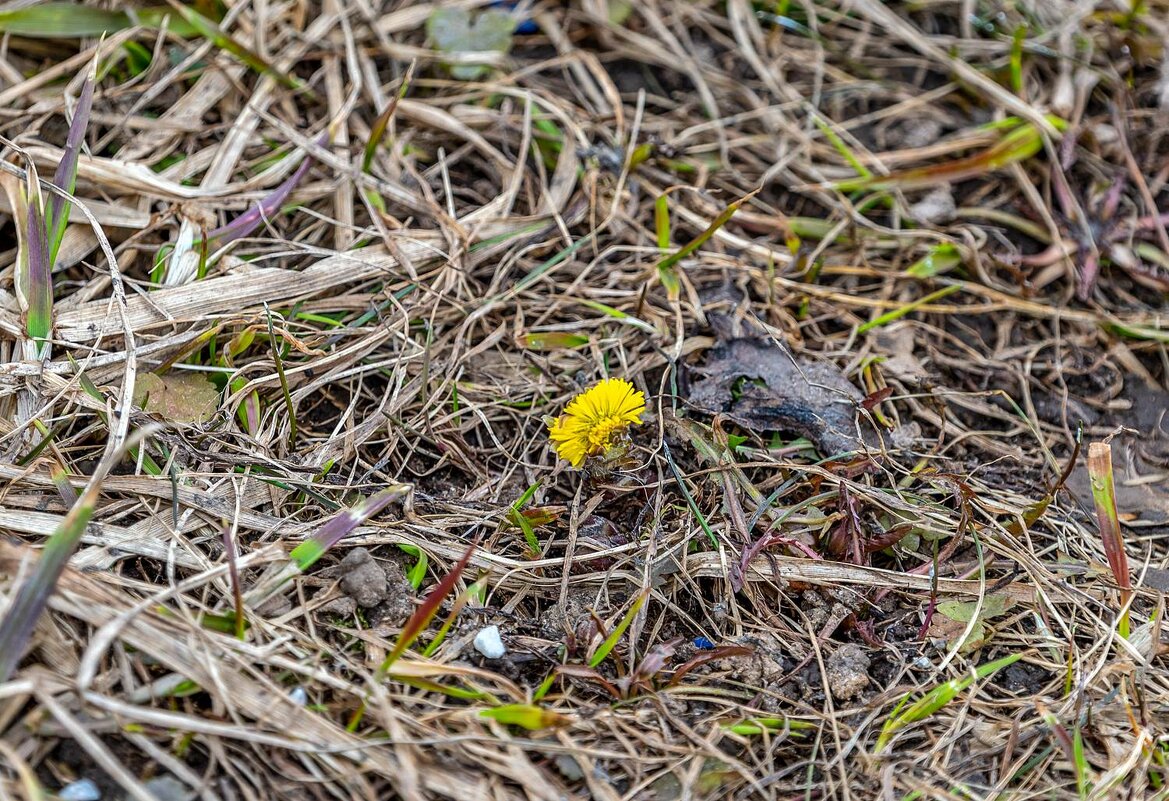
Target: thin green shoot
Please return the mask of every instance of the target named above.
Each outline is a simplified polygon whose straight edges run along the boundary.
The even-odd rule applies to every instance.
[[[736,734],[743,736],[756,736],[761,734],[795,736],[806,736],[807,732],[816,730],[817,725],[809,721],[795,720],[784,717],[759,717],[747,719],[737,723],[724,724],[724,728]]]
[[[451,610],[433,639],[423,651],[423,656],[428,658],[433,655],[445,640],[451,627],[464,607],[469,603],[478,600],[486,586],[488,577],[484,576],[465,589],[458,597],[453,605]]]
[[[879,316],[859,326],[857,330],[859,335],[902,318],[921,307],[962,290],[961,284],[952,284],[944,287],[907,304]]]
[[[1112,463],[1111,448],[1107,442],[1094,442],[1089,444],[1087,462],[1092,495],[1104,551],[1114,578],[1121,591],[1120,603],[1123,609],[1118,625],[1118,634],[1127,640],[1130,633],[1129,606],[1133,595],[1130,572],[1117,510]]]
[[[655,226],[658,249],[666,256],[671,243],[671,224],[669,210],[668,190],[656,198],[654,207],[655,211]]]
[[[479,716],[491,719],[506,725],[514,725],[529,731],[536,731],[565,725],[571,720],[567,716],[541,707],[534,704],[506,704],[494,708],[481,710]]]
[[[658,274],[664,285],[669,286],[669,281],[678,279],[675,268],[677,263],[688,256],[702,246],[720,230],[735,215],[742,205],[755,195],[759,190],[755,190],[727,206],[711,223],[705,230],[673,254],[664,257],[657,262],[656,267]]]
[[[1023,92],[1023,69],[1022,60],[1028,28],[1025,22],[1016,27],[1013,34],[1009,60],[1011,90],[1017,95],[1022,96]]]
[[[507,520],[521,530],[528,546],[530,554],[537,556],[541,553],[541,547],[530,521],[522,512],[523,507],[533,498],[540,485],[539,480],[527,488],[523,494],[512,504],[507,515]]]
[[[404,543],[399,543],[398,546],[402,551],[415,558],[415,562],[405,576],[416,592],[420,587],[425,578],[428,566],[428,556],[426,552],[420,548],[412,544]]]
[[[375,120],[372,126],[363,151],[362,165],[361,169],[363,173],[369,174],[378,147],[384,136],[401,100],[404,99],[409,90],[413,76],[416,62],[411,62],[397,92]]]
[[[172,6],[190,27],[201,36],[210,41],[218,48],[230,54],[250,69],[259,74],[271,76],[281,85],[292,90],[300,90],[304,87],[301,82],[292,76],[277,70],[259,55],[241,44],[224,31],[214,22],[190,7],[172,0]],[[311,90],[303,89],[311,97]]]
[[[651,324],[645,321],[606,304],[594,300],[582,298],[577,301],[581,304],[600,312],[620,322],[651,334],[658,334]]]
[[[811,115],[813,122],[833,147],[861,178],[871,178],[873,174],[857,157],[833,128],[821,115],[813,111]]]
[[[551,670],[532,695],[533,701],[538,702],[543,699],[555,684],[559,674],[556,670]]]
[[[628,628],[648,598],[648,591],[642,591],[618,624],[601,643],[588,661],[589,668],[595,668],[605,660]]]
[[[882,728],[877,740],[875,752],[881,753],[897,733],[909,725],[926,719],[944,707],[976,681],[983,679],[1018,661],[1023,657],[1023,653],[1016,653],[979,666],[972,674],[956,679],[952,679],[932,689],[916,701],[909,703],[912,694],[907,694],[898,704]]]
[[[275,365],[280,384],[285,405],[289,420],[289,431],[288,446],[290,450],[294,449],[297,436],[297,422],[295,408],[291,395],[288,382],[284,368],[283,360],[273,327],[271,313],[265,303],[265,309],[268,335]]]
[[[379,681],[385,677],[394,663],[423,632],[437,613],[442,602],[453,589],[469,562],[477,546],[477,542],[473,542],[467,549],[460,560],[452,569],[427,596],[407,621],[393,647],[376,672],[375,679]]]
[[[667,443],[663,440],[662,445],[664,454],[673,476],[691,511],[699,522],[712,547],[718,549],[718,542],[717,538],[686,485],[684,478],[672,457]]]
[[[944,242],[930,248],[924,257],[906,269],[906,274],[915,278],[930,278],[948,272],[962,263],[963,259],[961,250],[954,244],[949,242]]]

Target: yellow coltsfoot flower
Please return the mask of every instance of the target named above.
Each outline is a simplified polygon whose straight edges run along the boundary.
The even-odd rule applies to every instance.
[[[621,440],[629,426],[641,423],[641,416],[645,410],[645,395],[624,379],[612,378],[603,380],[571,400],[560,417],[549,423],[549,436],[558,455],[576,468],[580,468],[589,456],[603,456]]]

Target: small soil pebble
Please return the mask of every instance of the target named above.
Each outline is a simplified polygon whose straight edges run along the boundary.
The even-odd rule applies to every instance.
[[[368,608],[376,606],[387,598],[388,590],[386,575],[382,568],[373,558],[367,549],[358,547],[350,551],[341,562],[341,589],[361,607]]]
[[[348,596],[341,596],[328,601],[317,608],[317,612],[341,618],[347,618],[355,613],[357,606],[356,601],[352,598]]]
[[[868,687],[870,680],[868,673],[870,659],[863,649],[858,645],[850,643],[841,647],[826,660],[825,666],[829,688],[833,697],[838,700],[850,700],[856,697]]]

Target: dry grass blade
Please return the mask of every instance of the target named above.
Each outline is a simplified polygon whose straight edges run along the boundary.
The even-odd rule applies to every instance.
[[[10,3],[0,10],[0,793],[57,795],[93,780],[104,797],[162,796],[180,784],[206,798],[496,799],[1159,797],[1169,785],[1169,667],[1157,595],[1169,588],[1169,168],[1164,163],[1166,2]],[[642,391],[646,412],[607,453],[558,461],[547,422],[600,378],[623,378]],[[604,451],[603,418],[587,425]]]

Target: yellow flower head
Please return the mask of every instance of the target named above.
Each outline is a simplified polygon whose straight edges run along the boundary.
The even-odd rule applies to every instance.
[[[577,468],[583,465],[587,457],[601,455],[607,452],[630,425],[638,424],[645,409],[645,396],[624,379],[605,379],[572,399],[561,416],[549,424],[549,436],[558,455]]]

